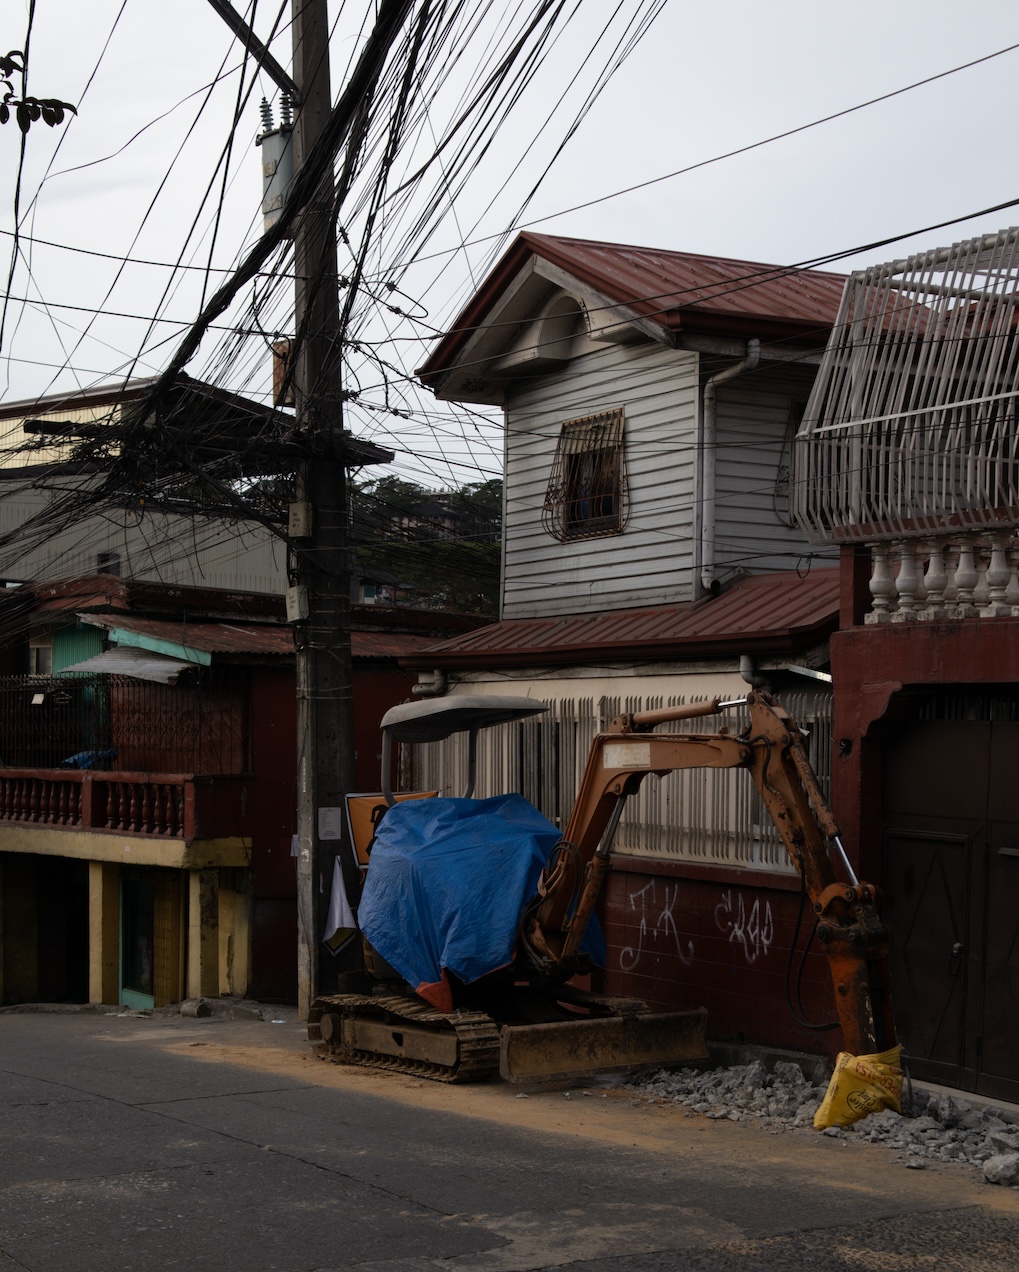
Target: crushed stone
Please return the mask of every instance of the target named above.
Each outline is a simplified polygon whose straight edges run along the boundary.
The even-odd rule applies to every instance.
[[[904,1166],[922,1170],[931,1161],[978,1169],[986,1182],[1019,1188],[1019,1111],[970,1104],[965,1098],[913,1087],[906,1115],[885,1109],[849,1126],[828,1128],[823,1132],[828,1138],[879,1144],[893,1150]],[[759,1059],[749,1064],[705,1070],[692,1069],[662,1070],[636,1077],[625,1083],[637,1102],[681,1105],[689,1116],[699,1115],[714,1120],[750,1121],[775,1133],[817,1134],[813,1127],[813,1117],[825,1093],[826,1084],[810,1082],[797,1064],[779,1061],[770,1070]]]

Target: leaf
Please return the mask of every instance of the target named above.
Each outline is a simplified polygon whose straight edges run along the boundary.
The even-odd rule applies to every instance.
[[[10,110],[5,100],[3,103],[0,103],[0,123],[5,124],[9,121],[10,115]]]
[[[22,133],[27,133],[30,127],[32,120],[30,106],[24,102],[17,103],[16,113],[18,125]]]

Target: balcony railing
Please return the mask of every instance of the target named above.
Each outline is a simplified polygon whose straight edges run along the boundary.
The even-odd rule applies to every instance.
[[[0,823],[60,830],[84,830],[188,841],[250,834],[248,809],[250,777],[235,775],[206,776],[0,768]]]
[[[988,534],[958,534],[875,543],[871,548],[871,608],[864,620],[867,624],[972,618],[1019,616],[1019,537],[1010,531]]]
[[[842,302],[799,429],[794,450],[793,508],[797,523],[814,543],[893,541],[909,536],[985,532],[1019,528],[1019,227],[854,272],[847,281]]]

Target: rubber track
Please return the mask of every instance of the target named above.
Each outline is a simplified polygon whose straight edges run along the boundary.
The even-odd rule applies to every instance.
[[[318,998],[310,1007],[308,1021],[308,1036],[321,1058],[335,1062],[398,1072],[449,1083],[480,1082],[498,1075],[499,1064],[499,1027],[486,1013],[473,1012],[444,1013],[415,997],[400,995],[383,996],[343,994]],[[458,1061],[453,1067],[350,1048],[337,1049],[322,1039],[318,1023],[326,1010],[342,1015],[363,1012],[384,1020],[402,1021],[455,1031],[458,1041]]]

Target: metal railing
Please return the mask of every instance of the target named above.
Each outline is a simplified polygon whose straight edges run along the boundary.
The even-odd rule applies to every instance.
[[[1014,228],[856,272],[847,281],[840,310],[796,438],[793,503],[796,520],[814,542],[915,538],[953,530],[1019,527],[1019,229]]]
[[[0,676],[0,767],[55,769],[59,767],[181,773],[239,773],[248,770],[248,705],[240,686],[205,682],[194,685],[160,685],[123,676],[60,674],[49,676]]]
[[[698,769],[647,778],[626,806],[614,842],[618,854],[794,874],[793,867],[748,775],[742,771]],[[660,695],[644,697],[569,698],[549,701],[548,713],[513,725],[483,730],[479,735],[475,796],[481,798],[518,790],[556,825],[564,827],[574,802],[593,738],[619,713],[685,705],[702,699]],[[465,735],[457,734],[440,743],[407,747],[400,777],[405,789],[438,789],[444,795],[460,795],[468,773]],[[808,734],[809,757],[827,796],[831,767],[831,693],[825,689],[783,695],[783,704]],[[734,730],[739,713],[672,722],[667,731],[712,732],[723,725]]]

